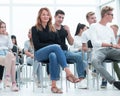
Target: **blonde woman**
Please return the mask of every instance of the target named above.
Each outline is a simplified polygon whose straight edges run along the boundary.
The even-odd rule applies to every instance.
[[[5,87],[10,87],[12,84],[11,90],[14,91],[18,91],[18,87],[16,86],[15,75],[15,65],[16,59],[11,51],[11,50],[13,46],[11,39],[7,33],[6,30],[6,25],[2,20],[0,23],[0,65],[5,66],[5,70],[6,68],[5,73]]]
[[[38,13],[37,21],[35,26],[33,26],[31,30],[32,30],[32,37],[35,53],[35,58],[39,61],[44,61],[49,60],[50,80],[51,78],[52,83],[51,87],[51,91],[54,93],[63,93],[61,89],[59,89],[56,85],[56,81],[60,79],[59,75],[60,71],[60,66],[65,70],[66,74],[66,79],[73,83],[76,83],[80,81],[79,79],[74,76],[73,75],[67,66],[66,58],[59,44],[59,39],[57,35],[56,31],[52,24],[52,17],[50,12],[48,8],[41,8]]]

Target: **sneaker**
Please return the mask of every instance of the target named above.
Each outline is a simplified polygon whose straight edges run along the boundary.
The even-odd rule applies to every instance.
[[[85,79],[81,81],[78,83],[78,89],[87,89],[87,80]]]
[[[2,82],[0,82],[0,91],[2,88]]]
[[[107,86],[107,81],[103,79],[102,78],[101,88],[106,88]]]
[[[120,90],[120,81],[115,81],[113,84],[116,88]]]

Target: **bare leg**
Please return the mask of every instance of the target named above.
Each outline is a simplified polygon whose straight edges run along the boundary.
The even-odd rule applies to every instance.
[[[12,91],[18,91],[18,87],[16,86],[15,75],[15,64],[16,60],[15,62],[16,59],[13,54],[9,52],[6,56],[5,60],[6,74],[6,85],[8,85],[9,87],[10,83],[8,80],[11,75],[12,85]]]
[[[51,91],[54,93],[60,93],[58,94],[64,93],[60,90],[62,89],[57,88],[56,83],[55,79],[54,81],[53,79],[52,82]]]
[[[56,81],[54,79],[52,82],[52,86],[51,84],[52,87],[56,87]]]
[[[69,68],[67,67],[64,69],[66,73],[66,76],[70,76],[68,75],[72,74]]]
[[[15,76],[16,73],[16,70],[15,65],[16,67],[15,62],[16,64],[16,60],[15,56],[12,56],[12,60],[11,64],[12,62],[11,69],[11,76],[12,82],[16,82],[15,78],[16,74]]]
[[[10,76],[11,74],[11,68],[12,64],[12,60],[11,56],[12,58],[12,53],[8,52],[8,53],[5,58],[5,64],[6,72],[6,76]]]

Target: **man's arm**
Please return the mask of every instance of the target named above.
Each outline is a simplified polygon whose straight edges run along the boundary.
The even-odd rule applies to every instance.
[[[66,30],[68,34],[67,39],[69,44],[72,45],[73,45],[74,40],[70,32],[70,30],[68,26],[66,25],[64,25],[64,29]]]

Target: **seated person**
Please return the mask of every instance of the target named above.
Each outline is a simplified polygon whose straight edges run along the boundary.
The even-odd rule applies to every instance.
[[[52,18],[51,13],[49,9],[45,7],[46,8],[41,8],[38,13],[37,21],[35,26],[33,26],[31,30],[32,32],[32,37],[35,53],[34,51],[35,59],[40,62],[43,61],[49,60],[49,62],[50,78],[52,82],[51,87],[51,91],[54,93],[59,93],[59,94],[63,93],[61,89],[59,89],[56,85],[56,81],[60,79],[60,65],[65,72],[66,74],[66,79],[73,83],[76,83],[80,81],[80,80],[73,75],[67,65],[67,63],[65,55],[62,50],[59,44],[60,44],[58,36],[56,31],[52,24]]]
[[[32,40],[31,29],[30,29],[28,33],[28,36],[29,40],[25,41],[24,46],[24,51],[26,56],[26,60],[27,64],[31,65],[32,67],[33,65],[33,73],[36,74],[37,74],[37,86],[40,87],[40,65],[36,62],[34,60],[34,49]]]
[[[60,44],[63,51],[68,62],[71,61],[75,63],[76,65],[76,69],[78,77],[80,80],[81,82],[84,78],[85,80],[86,75],[85,66],[85,64],[82,58],[82,52],[73,52],[69,50],[68,49],[67,42],[66,42],[67,40],[69,45],[73,45],[74,40],[70,32],[70,30],[68,26],[66,25],[62,25],[65,15],[64,11],[62,10],[57,10],[55,13],[55,14],[54,18],[55,16],[55,21],[54,25],[56,30],[57,30],[57,34],[59,35],[60,39],[58,39],[62,42]]]
[[[111,84],[113,84],[116,88],[120,90],[120,81],[116,81],[115,78],[110,75],[104,67],[103,65],[102,67],[103,61],[107,59],[107,60],[111,59],[110,60],[120,61],[120,45],[116,44],[116,42],[114,34],[112,29],[107,26],[108,23],[111,22],[112,22],[113,16],[113,8],[109,6],[104,6],[101,10],[101,20],[97,23],[91,25],[89,29],[92,44],[94,49],[93,48],[92,59],[92,63],[91,63],[98,72]]]
[[[12,52],[13,52],[15,56],[16,54],[16,65],[18,63],[23,64],[24,60],[22,53],[22,50],[18,47],[17,40],[15,35],[11,35],[11,39],[13,44]]]
[[[10,40],[9,35],[5,35],[7,34],[6,29],[6,25],[2,20],[0,23],[0,65],[4,66],[6,70],[4,71],[6,71],[5,74],[5,80],[4,84],[5,82],[5,87],[10,87],[11,85],[11,81],[12,79],[12,88],[11,86],[13,92],[14,91],[18,91],[19,90],[17,86],[16,87],[15,72],[15,64],[16,60],[14,55],[13,54],[10,49],[12,49],[13,45],[11,39]],[[10,78],[11,76],[11,79]]]
[[[115,38],[117,43],[119,44],[119,42],[118,42],[120,39],[120,37],[118,35],[117,37],[119,27],[117,27],[119,26],[115,24],[110,26],[113,30]],[[120,69],[118,63],[114,62],[113,66],[119,80],[120,80]]]
[[[2,88],[2,81],[4,70],[4,66],[1,66],[0,64],[0,91]]]

